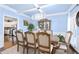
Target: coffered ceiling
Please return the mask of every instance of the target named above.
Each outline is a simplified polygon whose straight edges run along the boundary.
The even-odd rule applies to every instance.
[[[47,15],[59,13],[65,12],[69,10],[72,6],[75,6],[72,4],[4,4],[7,6],[15,10],[20,13],[24,13],[23,14],[31,16],[40,12],[42,12],[46,14]]]

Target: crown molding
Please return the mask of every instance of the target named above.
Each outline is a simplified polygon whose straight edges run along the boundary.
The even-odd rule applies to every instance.
[[[68,12],[72,11],[77,5],[78,4],[74,4],[66,11]]]
[[[18,13],[18,14],[23,16],[28,17],[30,18],[31,17],[22,13]]]

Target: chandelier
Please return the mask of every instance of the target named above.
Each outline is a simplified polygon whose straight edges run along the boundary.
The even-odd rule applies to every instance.
[[[32,18],[34,20],[38,20],[46,18],[46,14],[39,8],[36,9],[39,11],[38,13],[33,15]]]

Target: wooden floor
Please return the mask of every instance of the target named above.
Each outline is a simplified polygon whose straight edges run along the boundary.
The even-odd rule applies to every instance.
[[[5,49],[9,48],[13,46],[11,41],[10,40],[8,36],[5,36],[4,39],[4,47]]]
[[[13,46],[11,42],[10,41],[6,41],[5,43],[4,41],[4,47],[5,49],[9,48]]]

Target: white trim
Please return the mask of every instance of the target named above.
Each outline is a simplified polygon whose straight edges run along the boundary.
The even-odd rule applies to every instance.
[[[4,46],[4,17],[2,18],[3,20],[3,36],[2,34],[3,38],[3,48]]]
[[[67,12],[69,12],[78,4],[73,4],[68,10]]]
[[[70,13],[68,13],[68,17],[67,24],[67,31],[70,31]]]
[[[18,19],[17,18],[16,16],[11,16],[13,15],[5,14],[7,15],[3,15],[3,17],[7,16],[10,17]]]
[[[51,16],[62,15],[67,14],[67,12],[58,12],[60,13],[56,13],[47,15],[47,17]]]
[[[18,13],[18,15],[23,15],[21,16],[29,17],[29,18],[31,17],[22,13]]]
[[[57,5],[55,4],[49,4],[47,5],[42,6],[39,8],[46,8],[47,7]]]

